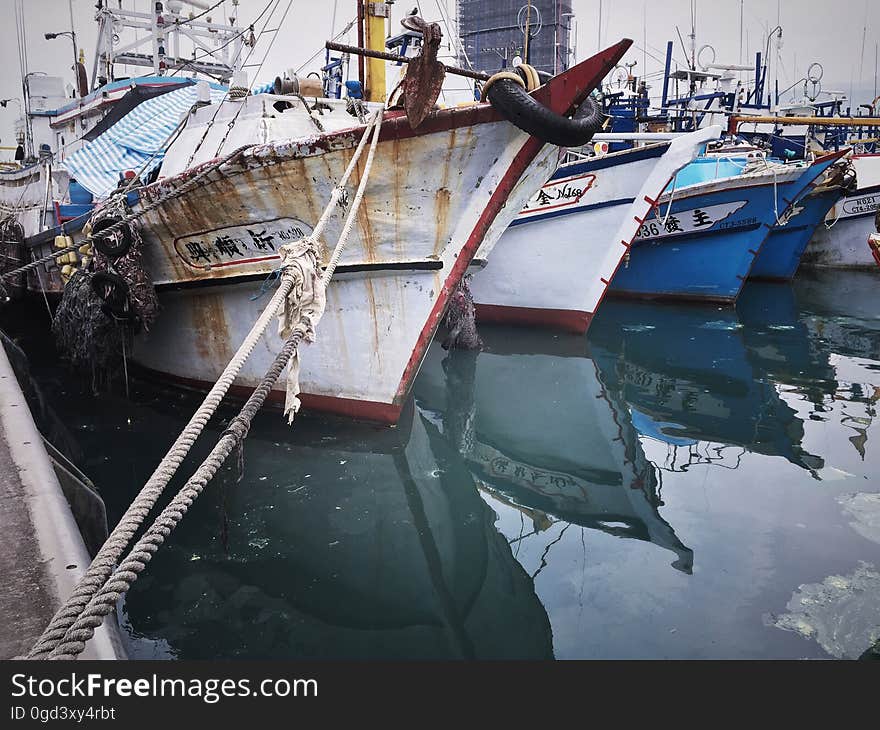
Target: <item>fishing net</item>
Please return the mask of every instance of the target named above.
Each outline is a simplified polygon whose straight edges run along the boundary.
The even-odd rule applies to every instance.
[[[21,267],[25,261],[24,233],[20,224],[12,216],[0,221],[0,275],[10,272]],[[26,275],[22,273],[8,278],[0,278],[0,302],[20,298],[26,292]]]
[[[119,257],[111,258],[96,249],[91,268],[94,273],[109,272],[122,278],[128,289],[129,312],[134,330],[142,328],[147,332],[155,320],[159,309],[158,301],[153,283],[143,264],[143,241],[138,222],[134,220],[128,223],[128,232],[131,243],[126,253]],[[92,222],[93,229],[104,219],[118,217],[125,210],[109,207],[96,214]],[[117,231],[113,236],[113,244],[117,243],[123,231]]]
[[[445,323],[450,332],[440,345],[445,349],[481,350],[484,344],[477,331],[473,298],[469,288],[470,275],[465,275],[452,293],[449,300]]]
[[[126,343],[124,338],[130,338],[130,332],[124,324],[103,312],[104,302],[95,292],[92,286],[92,273],[80,269],[75,272],[66,285],[53,319],[52,330],[59,347],[66,355],[76,370],[87,370],[91,373],[93,390],[98,391],[102,382],[108,385],[119,366]]]
[[[141,330],[148,330],[158,315],[158,301],[152,281],[143,264],[143,241],[137,221],[129,221],[126,229],[104,236],[104,242],[115,248],[125,235],[131,243],[121,256],[109,256],[95,248],[89,264],[77,270],[67,283],[54,317],[52,329],[58,345],[76,369],[91,371],[93,391],[110,384],[115,374],[125,367],[124,358],[131,349],[134,334]],[[119,219],[125,211],[123,203],[114,201],[98,211],[90,222],[93,232],[101,221]]]

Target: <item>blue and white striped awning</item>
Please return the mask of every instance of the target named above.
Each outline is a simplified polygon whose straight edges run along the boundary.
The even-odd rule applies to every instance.
[[[120,173],[129,170],[139,171],[143,177],[160,165],[173,132],[198,99],[196,85],[191,85],[155,97],[142,102],[102,134],[65,159],[63,165],[75,179],[98,199],[107,198],[118,186]],[[225,89],[211,85],[211,101],[217,103],[225,96]]]

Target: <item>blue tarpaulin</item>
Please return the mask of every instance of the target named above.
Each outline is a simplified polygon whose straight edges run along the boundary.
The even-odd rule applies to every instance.
[[[195,84],[144,101],[103,133],[67,158],[63,164],[72,176],[98,199],[107,198],[118,186],[120,173],[129,170],[134,170],[145,176],[161,164],[172,134],[197,101],[197,93]],[[225,89],[211,85],[211,101],[217,103],[224,97]]]

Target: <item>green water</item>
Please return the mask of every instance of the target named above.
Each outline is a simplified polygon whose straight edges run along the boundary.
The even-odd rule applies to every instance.
[[[416,383],[414,396],[399,427],[388,429],[305,415],[290,430],[277,413],[261,414],[246,441],[241,480],[237,464],[227,465],[135,585],[120,611],[135,657],[254,657],[799,658],[857,657],[880,632],[880,429],[875,423],[880,392],[880,277],[871,273],[802,274],[793,285],[749,284],[735,309],[606,301],[587,338],[536,331],[482,327],[484,353],[448,353],[433,344]],[[37,351],[34,333],[21,337],[46,404],[67,427],[53,430],[100,489],[112,518],[118,518],[198,403],[194,396],[133,382],[130,401],[118,394],[96,397],[51,356]],[[225,410],[208,431],[215,438],[234,411]],[[209,437],[186,463],[190,469],[207,453]]]

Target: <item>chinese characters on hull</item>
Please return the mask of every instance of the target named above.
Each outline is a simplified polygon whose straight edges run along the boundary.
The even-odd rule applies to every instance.
[[[278,248],[308,235],[312,232],[312,227],[297,219],[283,218],[272,221],[224,228],[179,238],[175,240],[175,250],[185,263],[195,268],[203,269],[255,262],[279,258]]]
[[[718,224],[718,228],[730,228],[749,225],[757,221],[752,219],[727,222],[728,218],[746,206],[748,201],[735,201],[735,202],[706,206],[697,207],[672,213],[668,206],[664,214],[664,206],[660,204],[660,210],[655,212],[654,216],[642,224],[636,236],[636,240],[655,239],[694,233],[712,228]]]
[[[592,188],[597,176],[589,174],[552,181],[543,186],[539,191],[523,208],[518,215],[523,217],[542,213],[559,208],[576,205],[580,202],[586,192]]]

